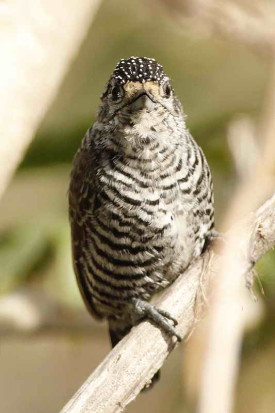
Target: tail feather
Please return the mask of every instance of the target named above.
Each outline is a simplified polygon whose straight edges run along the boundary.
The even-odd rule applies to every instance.
[[[108,324],[109,322],[109,334],[111,342],[112,348],[114,348],[118,342],[126,336],[130,331],[132,327],[132,325],[125,322],[121,320],[109,319]]]
[[[113,348],[115,347],[118,342],[124,338],[130,331],[132,327],[132,325],[128,323],[127,323],[123,320],[110,319],[108,320],[109,328],[109,334],[112,347]],[[145,386],[142,390],[142,392],[145,392],[151,389],[155,383],[159,380],[160,376],[160,370],[155,373],[155,374],[152,378]]]
[[[154,375],[151,380],[147,383],[146,384],[142,390],[142,392],[146,392],[151,389],[154,385],[160,378],[160,370],[158,370]]]

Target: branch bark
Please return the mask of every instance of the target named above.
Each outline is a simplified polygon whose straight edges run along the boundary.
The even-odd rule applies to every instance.
[[[65,8],[63,0],[42,0],[38,2],[17,0],[8,0],[1,3],[0,14],[1,28],[0,37],[1,51],[0,84],[1,95],[0,120],[1,139],[0,152],[0,198],[3,193],[16,168],[30,143],[39,124],[56,94],[58,88],[88,29],[99,4],[101,0],[68,0]]]
[[[136,396],[153,375],[161,366],[176,344],[149,322],[145,321],[132,329],[130,333],[114,348],[100,365],[92,374],[62,410],[61,413],[97,413],[102,412],[106,413],[121,412]],[[196,260],[162,295],[156,303],[160,307],[170,312],[179,321],[178,330],[183,338],[187,338],[191,331],[197,318],[196,301],[202,294],[203,280],[207,281],[213,274],[217,274],[225,256],[218,256],[211,250]],[[234,276],[241,278],[239,282],[244,284],[243,275],[249,268],[251,258],[255,262],[263,256],[269,249],[275,245],[275,195],[256,212],[251,214],[239,227],[232,231],[231,238],[235,235],[233,249],[230,256],[234,256],[238,268],[243,270]]]

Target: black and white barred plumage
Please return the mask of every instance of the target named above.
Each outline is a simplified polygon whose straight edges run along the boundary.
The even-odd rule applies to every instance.
[[[74,265],[80,289],[86,304],[91,313],[98,318],[108,317],[112,344],[116,344],[139,318],[137,309],[143,306],[143,314],[154,319],[146,305],[153,294],[170,284],[189,264],[196,257],[200,255],[214,228],[213,190],[209,168],[203,153],[186,128],[182,108],[171,87],[169,79],[159,64],[153,59],[132,57],[119,62],[103,94],[97,122],[88,131],[74,160],[69,195]],[[159,326],[169,332],[169,325],[165,319]]]

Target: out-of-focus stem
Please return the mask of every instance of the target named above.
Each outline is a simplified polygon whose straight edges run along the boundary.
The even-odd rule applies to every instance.
[[[232,253],[237,239],[229,237],[223,252],[223,258],[220,268],[220,273],[211,289],[213,295],[208,316],[204,344],[205,348],[199,396],[199,413],[229,413],[233,412],[235,384],[237,378],[241,343],[242,341],[245,319],[245,312],[242,307],[243,282],[241,275],[247,273],[248,269],[243,268],[242,263],[237,261]],[[261,138],[263,142],[262,155],[255,166],[254,172],[249,180],[240,185],[234,198],[228,209],[224,222],[224,228],[230,227],[241,217],[257,208],[261,202],[274,192],[275,186],[274,178],[275,152],[275,79],[273,66],[268,92],[267,105],[263,117],[263,122]],[[254,262],[253,248],[246,252],[242,252],[247,254],[248,261]],[[238,238],[245,243],[243,239],[244,234],[240,233]]]
[[[0,107],[0,196],[2,195],[33,137],[38,126],[55,96],[59,86],[72,60],[75,56],[100,3],[100,0],[67,0],[65,4],[63,0],[43,0],[36,2],[29,0],[7,0],[0,5],[0,44],[1,50],[0,83],[1,96]]]

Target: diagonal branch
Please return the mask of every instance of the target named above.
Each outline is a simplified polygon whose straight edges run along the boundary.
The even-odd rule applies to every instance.
[[[135,398],[146,383],[161,366],[174,347],[174,343],[157,328],[146,321],[133,328],[129,334],[113,349],[62,410],[61,413],[105,413],[122,412],[127,405]],[[213,251],[209,251],[197,259],[162,295],[157,302],[158,306],[170,312],[179,321],[178,330],[183,338],[187,338],[191,331],[196,320],[197,312],[195,303],[201,294],[203,285],[202,281],[207,280],[214,274],[218,273],[220,264],[225,257],[216,255]],[[238,268],[248,269],[251,257],[255,263],[260,258],[275,244],[275,195],[257,211],[253,213],[236,229],[230,233],[236,235],[233,252]],[[237,274],[244,286],[243,270]]]

